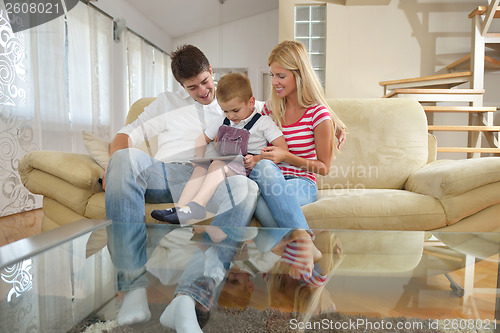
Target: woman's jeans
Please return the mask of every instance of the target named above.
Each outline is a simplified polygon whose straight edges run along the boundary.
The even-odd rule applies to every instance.
[[[258,199],[255,215],[260,222],[264,227],[274,229],[261,229],[254,240],[257,246],[261,251],[266,252],[275,247],[284,236],[293,229],[310,229],[302,211],[301,206],[316,201],[318,192],[317,186],[315,182],[305,177],[293,177],[289,176],[285,177],[282,172],[274,162],[265,159],[258,162],[250,174],[250,178],[258,184],[261,193]]]
[[[108,228],[108,247],[111,253],[117,273],[117,282],[118,290],[126,291],[148,286],[148,282],[145,273],[145,264],[147,260],[147,248],[154,248],[155,244],[147,244],[147,234],[145,222],[145,203],[168,203],[177,202],[184,187],[192,173],[192,166],[184,164],[168,163],[160,162],[138,149],[131,148],[120,150],[114,153],[109,163],[106,178],[105,204],[106,208],[106,218],[113,221],[111,228]],[[221,184],[207,206],[207,210],[217,213],[211,225],[230,227],[248,225],[255,209],[258,192],[257,185],[244,176],[235,176],[229,178]],[[155,235],[154,239],[159,240],[161,235]],[[227,236],[233,236],[228,229]]]

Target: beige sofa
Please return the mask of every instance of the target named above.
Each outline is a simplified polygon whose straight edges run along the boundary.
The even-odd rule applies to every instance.
[[[389,230],[500,231],[500,158],[496,157],[464,160],[436,160],[436,142],[434,137],[428,134],[425,114],[419,103],[409,99],[343,99],[328,101],[349,128],[348,140],[341,152],[336,154],[329,176],[318,178],[319,194],[317,202],[304,206],[303,210],[311,228]],[[102,156],[43,151],[36,151],[25,155],[19,166],[19,173],[24,184],[31,192],[43,195],[44,218],[42,226],[43,232],[83,218],[105,219],[104,193],[98,181],[104,170],[96,162]],[[134,104],[129,112],[127,123],[132,121],[155,98],[144,98]],[[150,216],[150,211],[160,206],[146,204],[146,222],[155,222]],[[156,145],[153,140],[144,150],[154,153]],[[171,204],[159,205],[165,208]]]

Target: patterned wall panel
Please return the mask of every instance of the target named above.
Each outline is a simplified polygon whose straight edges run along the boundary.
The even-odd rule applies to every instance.
[[[22,33],[13,33],[4,11],[0,10],[0,187],[0,216],[4,216],[41,207],[41,197],[33,195],[22,185],[17,172],[18,163],[27,152],[39,149],[35,141],[36,136],[31,125],[32,119],[27,113],[20,110],[27,110],[27,90],[25,59],[25,41]]]

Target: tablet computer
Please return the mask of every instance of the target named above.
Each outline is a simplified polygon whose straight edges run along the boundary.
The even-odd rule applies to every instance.
[[[210,164],[214,161],[219,160],[229,162],[236,160],[241,159],[241,163],[243,163],[243,155],[225,155],[227,156],[212,157],[208,158],[192,159],[191,162],[197,164]]]

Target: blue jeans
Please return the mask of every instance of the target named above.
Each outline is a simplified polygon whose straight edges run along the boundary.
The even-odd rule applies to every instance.
[[[293,177],[289,176],[285,177],[281,171],[274,162],[265,159],[258,162],[250,174],[250,179],[254,180],[258,185],[261,193],[258,199],[255,215],[262,225],[267,228],[275,228],[273,229],[261,229],[256,237],[254,241],[259,249],[264,252],[270,251],[289,232],[293,229],[310,229],[302,211],[301,206],[314,202],[317,198],[318,190],[316,183],[308,178],[302,177]]]
[[[163,203],[176,202],[180,196],[185,184],[190,177],[193,169],[190,165],[170,163],[164,163],[155,159],[138,149],[131,148],[120,150],[114,153],[109,163],[106,178],[106,190],[105,194],[106,218],[113,221],[112,225],[108,230],[108,247],[112,255],[114,264],[117,271],[117,284],[118,290],[126,291],[148,286],[148,282],[145,273],[145,264],[147,260],[147,235],[145,221],[145,202],[152,203]],[[229,178],[221,184],[207,206],[208,210],[217,214],[212,223],[214,225],[231,227],[248,225],[256,206],[258,191],[257,185],[244,176],[235,176]]]
[[[238,248],[230,248],[223,246],[213,245],[206,250],[196,249],[190,259],[188,265],[185,269],[180,278],[174,293],[174,297],[180,294],[187,295],[197,302],[201,304],[209,313],[217,303],[218,298],[223,286],[224,278]]]

